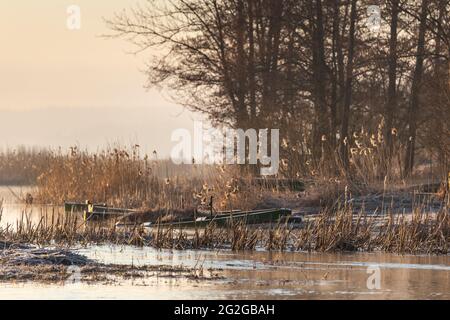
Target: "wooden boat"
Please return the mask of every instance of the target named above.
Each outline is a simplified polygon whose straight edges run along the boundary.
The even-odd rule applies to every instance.
[[[83,203],[71,202],[65,202],[64,206],[65,208],[65,213],[83,213],[83,217],[85,221],[94,220],[106,219],[116,217],[121,217],[136,211],[131,209],[109,207],[105,204],[93,204],[88,201]]]
[[[90,203],[91,202],[87,201],[83,203],[79,202],[65,202],[64,205],[65,213],[77,213],[82,212],[87,210]]]
[[[139,211],[130,209],[109,207],[105,204],[91,204],[88,200],[84,203],[70,202],[65,202],[65,212],[69,214],[74,213],[82,213],[85,221],[115,219],[120,221],[116,223],[118,227],[141,225],[145,227],[153,227],[158,225],[162,227],[190,228],[197,227],[204,227],[214,222],[217,226],[223,226],[237,222],[243,222],[250,225],[270,223],[275,223],[281,221],[289,221],[293,223],[299,223],[301,218],[292,216],[292,210],[280,208],[248,211],[232,210],[234,211],[208,213],[206,212],[198,212],[195,218],[191,216],[168,222],[159,223],[155,221],[140,223],[136,223],[132,221],[128,222],[124,222],[122,218],[129,217],[134,214],[141,215]]]
[[[147,222],[141,225],[148,228],[153,227],[165,227],[184,228],[205,227],[212,223],[213,223],[219,226],[225,226],[231,224],[229,223],[243,222],[248,225],[271,223],[275,223],[281,220],[287,221],[291,218],[298,221],[298,217],[293,217],[291,209],[264,209],[266,210],[247,211],[228,213],[220,213],[213,216],[203,216],[195,219],[189,218],[176,221],[160,223],[156,222]]]

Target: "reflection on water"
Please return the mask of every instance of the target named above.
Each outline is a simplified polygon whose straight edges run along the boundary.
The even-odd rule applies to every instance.
[[[46,214],[49,218],[53,213],[55,214],[62,211],[54,206],[26,206],[21,199],[25,199],[26,194],[30,192],[33,193],[33,187],[16,186],[8,187],[0,186],[0,200],[3,200],[3,211],[0,222],[0,227],[6,228],[7,227],[14,229],[19,221],[28,222],[36,225],[42,218]]]
[[[367,254],[341,254],[252,252],[236,253],[225,251],[178,251],[116,246],[95,246],[87,248],[80,248],[78,252],[100,262],[122,264],[180,265],[195,267],[222,269],[223,280],[198,281],[155,277],[147,279],[128,280],[115,285],[68,285],[4,284],[0,285],[0,298],[20,298],[77,299],[81,298],[112,299],[116,298],[129,299],[450,299],[450,260],[448,256],[401,256],[381,253]],[[369,289],[367,285],[369,267],[380,267],[380,289]]]
[[[20,199],[24,199],[26,194],[33,191],[33,187],[23,186],[1,186],[0,184],[0,199],[4,200],[6,204],[17,204],[17,203]]]
[[[75,284],[65,285],[61,284],[45,285],[32,283],[0,284],[0,298],[7,299],[27,298],[32,299],[209,299],[450,299],[450,256],[404,256],[381,253],[364,254],[362,253],[352,254],[294,253],[265,252],[265,251],[234,253],[227,251],[184,251],[156,250],[152,248],[143,248],[115,246],[93,246],[88,248],[78,248],[78,252],[100,262],[107,263],[142,265],[146,264],[159,265],[176,265],[220,269],[225,280],[198,281],[170,278],[154,277],[146,279],[128,280],[113,285],[109,284]],[[10,202],[6,204],[1,225],[8,221],[12,223],[20,216],[23,206],[15,206]],[[374,266],[380,270],[380,289],[369,289],[367,283]],[[6,198],[2,191],[0,187],[0,198]],[[35,219],[39,219],[38,211]]]

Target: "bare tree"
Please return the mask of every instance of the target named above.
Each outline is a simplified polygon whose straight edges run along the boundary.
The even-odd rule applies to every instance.
[[[362,131],[378,131],[378,121],[385,120],[382,136],[384,145],[371,148],[384,154],[379,162],[372,161],[372,171],[380,170],[373,176],[384,177],[400,152],[396,148],[408,148],[398,162],[406,175],[411,175],[417,151],[427,148],[444,162],[449,153],[435,141],[448,141],[448,83],[450,66],[450,33],[449,2],[445,0],[402,1],[390,0],[381,4],[389,25],[373,35],[365,25],[364,15],[372,1],[364,0],[309,0],[172,0],[160,1],[148,0],[147,4],[117,14],[107,22],[115,37],[125,38],[135,44],[138,52],[146,52],[149,56],[146,72],[149,86],[157,86],[167,89],[175,100],[191,109],[208,115],[214,124],[226,124],[237,127],[265,127],[280,128],[283,141],[281,155],[292,160],[284,174],[290,175],[307,174],[317,168],[324,174],[335,174],[343,167],[347,177],[353,177],[356,169],[349,153],[356,142],[355,133]],[[391,133],[395,126],[400,134],[394,137]]]

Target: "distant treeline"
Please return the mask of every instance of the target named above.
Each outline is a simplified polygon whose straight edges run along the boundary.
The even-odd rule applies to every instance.
[[[0,152],[0,185],[34,185],[36,182],[38,177],[48,166],[48,161],[51,151],[37,148],[18,147],[13,149],[7,149]]]

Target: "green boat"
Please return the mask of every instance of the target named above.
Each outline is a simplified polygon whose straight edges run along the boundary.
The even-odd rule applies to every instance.
[[[116,217],[121,217],[135,211],[131,209],[109,207],[105,204],[93,204],[88,201],[83,203],[73,202],[65,202],[64,206],[66,214],[78,213],[82,213],[85,221],[94,220],[106,219]]]
[[[156,221],[142,223],[141,225],[145,227],[154,227],[158,226],[163,227],[190,228],[207,226],[212,223],[222,227],[231,224],[229,223],[243,222],[250,225],[271,223],[275,223],[282,221],[299,222],[299,217],[292,216],[291,209],[277,208],[275,209],[269,209],[246,211],[235,210],[231,212],[215,212],[209,214],[205,212],[198,212],[195,219],[191,216],[173,221],[160,223]],[[139,211],[129,209],[108,207],[106,204],[94,204],[87,201],[83,203],[75,202],[65,202],[65,211],[67,214],[82,213],[85,221],[113,219],[120,220],[117,224],[119,226],[136,225],[132,222],[128,223],[120,222],[122,218]]]
[[[271,223],[275,223],[280,221],[298,220],[298,217],[292,216],[292,211],[289,209],[264,209],[266,210],[245,211],[234,213],[222,213],[207,217],[203,216],[193,220],[192,218],[188,219],[182,219],[175,221],[162,223],[154,222],[147,222],[142,225],[147,228],[160,227],[189,228],[201,227],[205,227],[212,223],[216,224],[218,226],[226,226],[232,223],[243,222],[249,225]]]
[[[87,200],[84,202],[65,202],[64,204],[64,208],[66,213],[78,213],[83,212],[89,210],[89,206],[93,206],[96,209],[103,209],[109,207],[104,203],[99,203],[93,204],[89,201]]]

